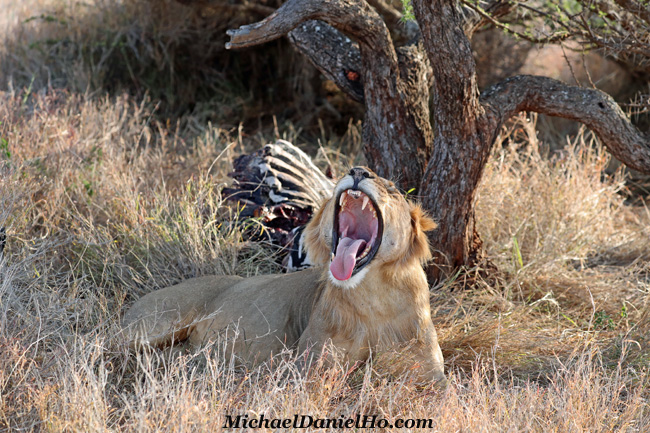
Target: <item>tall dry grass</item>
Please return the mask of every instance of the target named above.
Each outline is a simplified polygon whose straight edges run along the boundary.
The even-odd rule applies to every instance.
[[[453,385],[445,392],[415,387],[407,377],[391,378],[381,360],[352,374],[341,368],[300,377],[284,358],[251,371],[234,370],[218,343],[201,351],[167,359],[164,353],[132,354],[119,343],[119,319],[125,305],[144,293],[189,277],[206,274],[254,274],[278,271],[271,248],[242,242],[218,194],[231,159],[240,145],[236,136],[208,127],[191,142],[183,142],[151,117],[145,106],[126,98],[91,99],[63,92],[33,97],[33,109],[25,113],[23,94],[1,94],[2,135],[9,143],[10,156],[3,156],[0,194],[3,205],[0,223],[8,228],[9,243],[0,265],[0,390],[0,426],[6,430],[69,431],[220,431],[226,413],[290,417],[296,412],[322,418],[375,413],[387,418],[433,418],[439,431],[644,431],[650,425],[647,402],[648,269],[647,216],[625,206],[620,178],[602,178],[603,153],[581,141],[557,158],[542,158],[530,136],[524,150],[511,143],[498,150],[488,169],[478,199],[478,217],[488,254],[503,273],[498,286],[479,282],[473,291],[452,290],[463,274],[432,293],[432,306]],[[608,262],[606,252],[618,249],[621,254]],[[635,251],[636,262],[620,262]],[[554,185],[558,192],[545,190],[543,183]]]
[[[8,2],[3,24],[24,30],[26,34],[6,34],[0,53],[14,57],[0,75],[15,81],[0,92],[0,222],[8,231],[8,244],[0,260],[0,431],[221,431],[226,414],[291,418],[295,413],[328,418],[372,413],[391,420],[399,418],[433,419],[436,431],[649,431],[648,397],[650,258],[648,210],[626,203],[623,173],[603,175],[608,155],[583,133],[560,154],[548,155],[536,138],[534,121],[518,120],[503,135],[487,168],[477,199],[477,221],[489,259],[497,266],[496,278],[483,279],[477,269],[463,270],[431,291],[432,309],[452,383],[446,391],[416,387],[408,377],[391,377],[388,355],[352,372],[341,368],[298,375],[287,353],[254,370],[235,369],[220,340],[196,352],[170,357],[164,353],[130,354],[121,343],[119,321],[124,308],[143,294],[186,278],[208,274],[249,275],[279,271],[274,248],[244,241],[219,195],[234,156],[264,141],[281,137],[295,140],[301,132],[279,123],[273,136],[247,137],[244,131],[214,126],[195,112],[184,112],[176,123],[156,114],[157,98],[89,88],[77,54],[59,57],[27,50],[27,38],[61,25],[42,18],[24,23],[25,14],[41,15],[62,6],[72,16],[72,3],[38,0],[28,3]],[[360,133],[354,124],[343,138],[321,131],[318,163],[359,161]],[[88,36],[108,25],[104,22],[80,28],[72,44],[94,39]],[[92,19],[109,21],[130,2],[115,2],[119,7]],[[53,86],[48,74],[70,81]],[[473,281],[474,290],[461,290],[467,280]],[[317,141],[307,147],[316,154]]]
[[[106,93],[116,96],[126,93],[139,100],[148,95],[157,107],[155,114],[158,118],[205,123],[209,121],[233,129],[243,122],[249,129],[265,127],[275,116],[281,121],[292,120],[317,136],[317,118],[324,117],[327,125],[334,122],[342,133],[350,118],[359,118],[359,111],[347,106],[333,107],[328,100],[328,90],[322,86],[314,68],[282,39],[254,49],[225,51],[226,30],[259,20],[282,3],[277,0],[266,1],[258,8],[253,7],[255,2],[239,5],[224,0],[211,3],[217,9],[188,7],[174,0],[92,0],[85,2],[66,0],[32,0],[24,1],[1,0],[0,34],[0,88],[37,90],[50,87],[95,95]],[[188,120],[185,113],[193,113]]]

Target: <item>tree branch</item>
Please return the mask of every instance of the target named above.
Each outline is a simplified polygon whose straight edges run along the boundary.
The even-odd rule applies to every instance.
[[[650,25],[650,9],[634,0],[614,0],[618,5],[629,12],[639,17],[648,24]]]
[[[384,19],[389,28],[391,28],[399,23],[402,17],[402,14],[390,4],[384,0],[367,0],[368,2]]]
[[[478,88],[476,80],[476,69],[468,37],[464,33],[463,26],[467,19],[458,3],[453,0],[413,0],[414,11],[421,28],[423,38],[435,78],[434,106],[436,107],[434,114],[437,132],[444,134],[454,134],[454,132],[446,129],[449,121],[459,121],[466,118],[469,122],[467,128],[473,128],[473,124],[481,110],[478,100]]]
[[[358,44],[325,22],[312,20],[302,24],[288,34],[288,38],[295,48],[301,53],[328,79],[332,81],[351,98],[360,103],[364,103],[363,87],[361,75],[362,62]]]
[[[490,23],[496,27],[505,31],[517,37],[535,44],[544,44],[560,42],[569,38],[570,34],[567,32],[559,32],[549,36],[539,37],[534,37],[528,34],[520,32],[511,27],[508,23],[499,22],[496,16],[483,9],[480,5],[470,1],[464,0],[463,3],[465,7],[470,9],[477,13],[482,18],[477,25]],[[510,12],[508,8],[504,8],[504,11]],[[510,6],[511,9],[514,6]]]
[[[328,79],[332,81],[351,98],[357,102],[364,103],[364,95],[363,82],[361,74],[362,66],[361,55],[358,44],[325,22],[312,20],[297,27],[288,34],[288,38],[294,47],[302,54]],[[421,44],[408,44],[397,49],[398,62],[402,80],[406,83],[406,93],[419,92],[423,88],[430,88],[433,82],[432,71]],[[413,94],[412,100],[422,99],[422,103],[428,104],[429,101],[423,98],[415,98]]]
[[[416,43],[420,36],[419,25],[413,20],[403,21],[403,15],[400,11],[396,9],[388,2],[384,0],[367,0],[370,5],[382,16],[394,39],[402,43]]]
[[[226,45],[226,49],[236,49],[248,47],[268,42],[283,36],[305,21],[314,20],[322,20],[354,38],[361,43],[374,41],[376,37],[383,38],[382,26],[387,33],[381,17],[365,1],[339,0],[325,2],[314,0],[288,0],[276,11],[260,22],[243,26],[238,29],[231,29],[226,32],[232,38]]]
[[[650,173],[650,137],[637,129],[629,120],[617,103],[607,94],[599,90],[570,86],[556,80],[545,77],[523,75],[510,78],[486,90],[481,96],[482,103],[495,117],[495,124],[497,128],[516,113],[524,111],[530,111],[577,121],[582,123],[597,134],[610,153],[630,168],[646,173]]]
[[[485,7],[470,0],[461,0],[463,7],[462,12],[464,15],[464,20],[463,29],[469,40],[477,30],[486,25],[492,24],[500,18],[510,13],[514,8],[516,4],[514,1],[504,0],[491,0],[484,2]]]

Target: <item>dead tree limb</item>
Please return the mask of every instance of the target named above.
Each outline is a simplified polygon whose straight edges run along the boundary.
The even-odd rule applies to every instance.
[[[640,131],[633,125],[617,103],[608,94],[596,89],[583,88],[567,85],[559,81],[545,77],[523,75],[510,78],[486,90],[481,97],[483,104],[495,114],[496,126],[500,127],[505,121],[517,113],[524,111],[530,111],[577,121],[582,123],[594,132],[608,149],[610,153],[630,168],[646,173],[650,173],[650,137]]]
[[[231,29],[226,32],[232,38],[226,45],[226,49],[235,49],[253,46],[268,42],[283,36],[305,21],[314,20],[320,20],[324,21],[358,40],[360,44],[377,45],[375,41],[379,39],[383,42],[390,37],[383,21],[376,11],[364,1],[344,0],[336,0],[325,3],[315,0],[289,0],[273,13],[263,20],[257,23],[242,26],[238,29]]]

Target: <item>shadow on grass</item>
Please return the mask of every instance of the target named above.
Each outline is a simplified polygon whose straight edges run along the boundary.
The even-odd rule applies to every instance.
[[[225,51],[226,30],[263,19],[263,12],[278,6],[281,2],[271,2],[265,10],[230,5],[225,1],[212,3],[221,7],[217,10],[187,6],[171,0],[160,1],[128,0],[121,2],[98,0],[83,4],[42,0],[40,8],[21,18],[17,27],[4,36],[0,51],[0,90],[8,86],[36,91],[50,87],[67,89],[73,92],[119,95],[126,93],[139,99],[147,94],[155,106],[157,117],[174,121],[184,114],[193,114],[193,121],[204,124],[210,121],[226,128],[237,127],[241,123],[251,131],[278,121],[292,120],[298,127],[309,126],[318,129],[317,117],[345,131],[350,117],[358,117],[361,109],[348,101],[336,109],[327,101],[332,95],[325,89],[317,72],[283,39],[256,48],[237,51]]]

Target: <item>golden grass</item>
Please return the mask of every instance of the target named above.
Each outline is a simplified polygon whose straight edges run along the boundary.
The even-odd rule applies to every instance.
[[[621,178],[601,179],[604,154],[580,142],[559,159],[540,157],[531,139],[527,149],[515,151],[514,142],[495,153],[478,196],[478,218],[488,253],[502,273],[499,287],[478,281],[475,291],[453,290],[471,269],[432,292],[432,305],[453,384],[444,392],[415,388],[407,378],[389,378],[381,361],[349,376],[343,369],[301,377],[285,359],[249,372],[232,369],[217,346],[162,362],[162,354],[130,355],[119,343],[119,318],[126,303],[149,291],[189,277],[206,274],[252,274],[277,271],[271,248],[242,242],[218,194],[239,138],[209,127],[188,143],[153,120],[145,107],[126,98],[90,99],[60,91],[31,99],[32,111],[25,113],[22,94],[1,94],[2,132],[12,154],[2,162],[0,224],[8,227],[9,243],[0,267],[0,388],[0,426],[48,431],[135,431],[220,430],[226,413],[290,417],[297,412],[319,417],[376,413],[387,418],[434,418],[438,430],[491,431],[642,431],[649,423],[647,403],[648,266],[647,217],[628,208],[619,194]],[[557,188],[557,194],[543,188],[544,181]],[[512,250],[514,237],[518,237],[519,254]],[[564,185],[561,178],[580,186]]]
[[[183,113],[192,112],[194,122],[206,123],[210,120],[234,128],[242,122],[256,127],[262,116],[267,123],[274,116],[284,119],[310,117],[312,126],[317,120],[304,113],[319,112],[331,117],[331,106],[319,104],[315,99],[324,92],[312,84],[316,71],[302,56],[288,49],[288,42],[281,40],[253,49],[230,52],[225,50],[226,30],[264,18],[262,12],[252,8],[239,8],[226,0],[212,4],[225,6],[214,14],[185,6],[174,0],[92,0],[81,2],[74,0],[28,0],[24,1],[0,0],[0,86],[21,89],[64,88],[74,92],[96,94],[107,92],[114,96],[127,93],[141,100],[146,94],[155,101],[157,117],[177,119]],[[265,1],[266,10],[281,5],[279,0]]]
[[[119,320],[125,307],[140,295],[183,279],[206,274],[258,274],[278,271],[273,247],[244,242],[219,194],[234,156],[259,144],[263,139],[212,126],[194,113],[169,123],[154,116],[154,99],[55,90],[35,81],[32,89],[0,89],[0,225],[8,228],[8,245],[0,261],[0,431],[221,431],[226,414],[290,418],[295,414],[333,418],[368,414],[388,418],[433,419],[436,431],[559,431],[650,431],[649,382],[650,217],[647,209],[626,204],[624,174],[603,175],[608,156],[584,133],[567,145],[561,154],[544,156],[534,130],[534,120],[519,119],[505,132],[488,166],[477,199],[477,222],[490,260],[498,267],[497,279],[483,280],[478,269],[463,270],[431,291],[432,308],[452,384],[445,391],[416,387],[408,377],[391,377],[388,354],[352,373],[340,368],[299,375],[286,354],[255,370],[234,369],[219,340],[198,352],[169,357],[162,353],[132,354],[119,343]],[[327,157],[340,168],[359,148],[359,129],[353,126],[340,141],[322,133],[324,147],[317,158],[322,165]],[[289,126],[278,128],[277,134],[294,140],[297,135]],[[6,21],[19,22],[20,11],[5,15]],[[474,290],[461,290],[465,280],[474,281]]]

